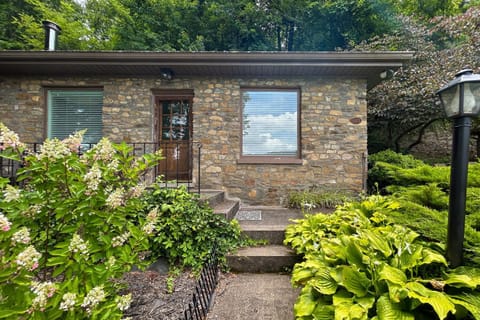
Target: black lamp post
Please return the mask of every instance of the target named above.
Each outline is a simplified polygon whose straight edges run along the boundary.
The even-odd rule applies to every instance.
[[[450,82],[444,87],[440,89],[437,93],[445,110],[447,117],[453,119],[454,123],[450,185],[449,214],[448,222],[447,245],[446,256],[450,266],[454,268],[462,264],[463,256],[463,247],[465,220],[466,192],[469,154],[469,148],[470,132],[472,120],[471,118],[477,116],[480,111],[480,75],[474,74],[471,69],[465,69],[456,74],[455,79]]]

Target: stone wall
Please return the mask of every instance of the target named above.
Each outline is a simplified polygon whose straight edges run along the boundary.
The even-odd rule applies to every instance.
[[[154,134],[154,106],[152,89],[193,89],[195,94],[193,105],[193,140],[202,143],[201,170],[201,187],[225,190],[230,197],[236,197],[249,204],[276,205],[285,204],[289,191],[318,186],[361,191],[365,177],[365,153],[367,149],[366,108],[366,80],[336,79],[318,77],[309,79],[296,78],[274,79],[191,78],[168,81],[151,78],[88,78],[76,79],[24,78],[4,79],[0,84],[0,120],[18,133],[23,141],[38,142],[45,138],[46,110],[45,87],[104,87],[104,108],[103,113],[104,135],[115,141],[139,142],[152,141]],[[241,127],[240,119],[241,99],[241,87],[284,88],[301,88],[301,142],[302,164],[288,165],[267,165],[239,164]],[[194,160],[194,170],[198,169]]]

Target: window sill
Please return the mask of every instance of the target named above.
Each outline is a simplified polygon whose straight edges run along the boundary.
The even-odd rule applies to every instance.
[[[303,164],[303,163],[302,159],[289,157],[281,157],[259,156],[245,156],[240,158],[237,162],[237,164],[274,164],[299,165]]]

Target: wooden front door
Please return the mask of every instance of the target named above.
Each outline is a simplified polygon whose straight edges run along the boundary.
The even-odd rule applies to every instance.
[[[170,92],[169,93],[160,94],[156,96],[157,132],[157,136],[164,158],[159,165],[159,174],[164,175],[165,180],[190,181],[192,169],[192,148],[191,144],[192,128],[192,122],[191,111],[193,95]]]

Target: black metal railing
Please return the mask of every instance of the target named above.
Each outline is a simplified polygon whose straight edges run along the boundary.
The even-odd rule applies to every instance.
[[[211,306],[213,295],[218,283],[219,273],[219,266],[216,246],[212,250],[210,257],[203,269],[197,282],[194,293],[192,295],[192,300],[188,305],[184,312],[184,315],[178,320],[202,320],[206,319],[207,314]]]
[[[155,166],[151,171],[146,173],[143,178],[152,182],[158,177],[162,176],[161,182],[166,187],[177,187],[181,185],[185,185],[189,191],[196,190],[200,195],[201,176],[200,172],[201,158],[201,151],[202,145],[197,142],[184,142],[181,141],[177,142],[160,143],[156,142],[141,142],[127,143],[132,149],[132,155],[137,156],[162,150],[164,159],[160,161],[159,165]],[[9,178],[12,184],[17,184],[17,170],[22,167],[22,162],[0,157],[0,177]],[[25,148],[31,152],[36,153],[40,151],[42,143],[28,143]],[[91,148],[96,144],[87,144],[80,145],[78,152],[80,154]],[[196,161],[197,180],[194,184],[193,176],[194,158]]]

